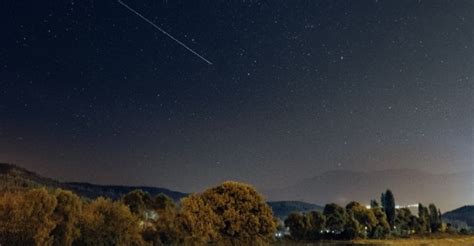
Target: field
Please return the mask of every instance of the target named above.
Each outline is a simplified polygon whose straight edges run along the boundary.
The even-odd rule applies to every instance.
[[[474,245],[474,237],[454,237],[450,238],[428,239],[424,239],[420,238],[414,239],[406,239],[384,240],[360,240],[354,241],[353,245]]]
[[[431,245],[438,246],[450,245],[463,246],[474,245],[474,236],[450,236],[452,237],[440,238],[420,238],[400,239],[378,240],[364,240],[342,241],[332,241],[310,242],[301,243],[291,242],[284,242],[274,244],[279,245],[285,246],[289,245],[324,246],[340,246],[363,245],[377,246],[388,245],[399,245],[416,246],[414,245],[427,246]]]

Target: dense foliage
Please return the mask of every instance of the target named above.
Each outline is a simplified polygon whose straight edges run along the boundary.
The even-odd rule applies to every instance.
[[[148,193],[140,190],[131,191],[120,199],[113,200],[100,197],[93,200],[81,198],[70,191],[58,189],[50,190],[39,188],[0,192],[0,245],[198,245],[205,244],[228,245],[264,245],[272,241],[277,230],[277,222],[270,208],[259,193],[251,186],[235,182],[226,182],[218,186],[210,188],[201,193],[192,194],[184,198],[177,204],[170,198],[162,194],[152,196]],[[349,203],[344,207],[334,203],[327,204],[322,211],[310,211],[303,213],[290,213],[284,222],[290,233],[291,239],[308,241],[326,239],[345,240],[359,238],[372,238],[377,239],[443,232],[450,230],[449,226],[442,222],[441,213],[433,203],[426,206],[419,204],[417,217],[407,208],[396,208],[394,195],[389,191],[382,193],[380,204],[374,199],[369,207],[354,201]]]
[[[397,209],[395,205],[395,200],[392,191],[388,190],[382,194],[380,204],[373,199],[369,207],[364,206],[359,203],[354,201],[347,204],[345,208],[333,203],[326,205],[322,214],[318,212],[302,213],[293,213],[289,215],[285,221],[285,225],[290,229],[291,237],[295,240],[300,240],[337,239],[342,240],[346,239],[365,238],[381,239],[389,237],[402,237],[414,234],[422,234],[443,232],[450,229],[441,221],[441,213],[433,203],[426,207],[421,204],[418,205],[418,216],[413,215],[408,208],[401,208]]]
[[[169,197],[163,195],[151,196],[147,193],[139,190],[128,193],[119,200],[115,201],[101,197],[94,200],[84,200],[71,192],[59,189],[50,192],[43,188],[12,192],[7,191],[0,194],[0,245],[153,245],[176,244],[215,244],[222,245],[233,244],[238,245],[265,244],[271,241],[276,230],[276,221],[273,216],[271,209],[252,186],[235,182],[226,182],[219,186],[211,188],[199,194],[193,194],[183,199],[177,207]]]

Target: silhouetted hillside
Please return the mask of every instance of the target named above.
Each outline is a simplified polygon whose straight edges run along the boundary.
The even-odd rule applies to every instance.
[[[459,187],[472,177],[472,173],[441,175],[434,175],[412,170],[394,170],[366,173],[362,172],[334,171],[306,180],[286,188],[267,192],[267,196],[272,200],[281,200],[268,202],[276,217],[283,219],[291,212],[305,212],[315,210],[322,210],[322,207],[315,204],[325,204],[333,201],[344,204],[351,200],[368,201],[373,198],[378,199],[380,191],[390,187],[395,193],[397,203],[406,203],[421,202],[426,204],[432,202],[451,205],[451,202],[460,200],[457,196],[465,194],[463,199],[472,204],[472,187]],[[83,197],[94,198],[101,196],[116,199],[133,190],[140,189],[154,195],[162,193],[177,201],[188,194],[163,188],[140,186],[99,185],[87,183],[69,182],[60,182],[56,180],[44,177],[28,170],[11,164],[0,163],[0,191],[5,190],[25,189],[36,187],[59,188],[70,190]],[[465,206],[446,213],[442,216],[449,220],[465,221],[469,226],[474,226],[474,206]],[[393,185],[396,180],[402,178],[406,182],[401,186]],[[435,201],[429,200],[426,197],[438,197],[434,194],[427,195],[436,191],[440,199]],[[466,192],[454,192],[456,187]]]
[[[171,198],[176,201],[186,196],[188,194],[170,190],[165,188],[154,187],[136,186],[129,186],[107,185],[99,185],[87,183],[69,182],[71,183],[62,183],[63,187],[72,190],[78,194],[85,197],[91,198],[95,198],[101,196],[108,197],[114,199],[118,199],[123,195],[131,191],[138,189],[142,190],[149,193],[153,196],[163,193]]]
[[[95,198],[101,196],[116,199],[129,192],[136,189],[140,189],[150,193],[151,195],[155,195],[162,193],[177,201],[188,194],[161,188],[153,187],[131,186],[105,185],[98,185],[86,183],[74,183],[60,182],[53,179],[43,177],[35,173],[15,165],[0,163],[0,190],[10,190],[30,188],[43,186],[50,188],[60,188],[73,191],[81,196],[89,198]]]
[[[299,212],[318,211],[322,211],[323,209],[324,208],[318,205],[304,202],[296,201],[269,201],[271,202],[267,202],[272,209],[273,211],[274,216],[279,218],[283,220],[292,212]]]
[[[442,215],[443,219],[446,219],[450,221],[460,221],[465,222],[468,226],[473,227],[474,227],[474,205],[469,205],[471,206],[464,206],[451,211],[447,212]]]
[[[42,186],[51,187],[60,187],[61,183],[55,180],[43,177],[35,173],[15,165],[10,164],[0,163],[0,190],[13,189],[18,189],[36,187]]]
[[[420,202],[426,204],[433,202],[437,204],[441,209],[452,209],[467,204],[472,204],[474,201],[474,194],[472,184],[473,172],[466,172],[450,174],[432,174],[412,169],[397,169],[393,170],[389,170],[365,172],[347,171],[343,170],[326,172],[312,178],[303,180],[285,188],[270,190],[264,192],[265,196],[271,200],[295,200],[318,204],[323,204],[334,202],[344,205],[351,201],[358,201],[368,204],[371,199],[379,199],[382,191],[386,189],[391,189],[394,193],[397,204],[404,205],[416,203]]]

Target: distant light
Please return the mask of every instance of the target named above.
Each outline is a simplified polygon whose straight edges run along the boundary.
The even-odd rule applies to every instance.
[[[408,205],[396,205],[395,207],[396,209],[405,208],[418,208],[419,204],[410,204]]]

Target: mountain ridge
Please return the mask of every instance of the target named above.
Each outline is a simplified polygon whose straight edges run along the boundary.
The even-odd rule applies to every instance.
[[[447,212],[442,215],[442,218],[446,220],[451,222],[460,221],[464,222],[470,227],[474,227],[474,205],[466,205]]]
[[[39,187],[58,188],[70,190],[83,197],[94,199],[100,196],[107,197],[113,199],[118,199],[123,195],[135,189],[140,189],[153,195],[162,193],[168,196],[177,202],[182,198],[189,194],[172,190],[166,188],[146,186],[103,185],[95,184],[85,182],[62,182],[49,178],[44,177],[36,173],[19,166],[11,164],[0,163],[0,191],[5,190],[25,189]],[[322,210],[321,206],[314,204],[297,201],[267,201],[267,204],[271,207],[276,217],[283,219],[291,212],[305,212],[315,210]]]
[[[465,172],[442,174],[436,174],[425,172],[416,169],[402,168],[400,169],[391,169],[371,171],[336,170],[327,171],[315,176],[301,180],[291,185],[280,188],[266,190],[262,191],[269,200],[295,200],[318,204],[323,204],[334,202],[344,205],[353,200],[368,204],[371,199],[379,199],[381,193],[387,189],[391,189],[395,194],[396,201],[401,205],[406,205],[420,202],[423,203],[436,203],[440,207],[447,210],[456,208],[466,204],[474,203],[474,194],[472,186],[472,180],[474,176],[474,172],[470,171]],[[441,200],[432,200],[435,197]]]
[[[472,172],[441,174],[432,174],[413,169],[388,169],[369,172],[360,172],[349,170],[333,170],[299,181],[295,185],[274,190],[280,192],[296,192],[294,197],[274,194],[268,195],[268,191],[264,192],[268,199],[267,203],[271,206],[276,217],[283,219],[291,212],[321,211],[324,207],[317,204],[324,204],[335,201],[343,205],[351,200],[364,201],[355,195],[361,192],[353,183],[375,185],[370,177],[389,174],[396,177],[402,175],[407,180],[406,184],[410,184],[423,192],[425,187],[431,187],[427,184],[420,186],[418,178],[425,175],[438,183],[445,185],[456,180],[452,179],[469,179],[473,177]],[[42,176],[25,168],[12,164],[0,163],[0,191],[7,189],[23,189],[37,187],[60,188],[70,190],[81,196],[92,199],[102,196],[114,199],[118,199],[123,195],[135,189],[140,189],[154,195],[162,193],[177,201],[189,194],[160,187],[144,186],[102,185],[85,182],[62,182]],[[342,197],[346,196],[345,200],[329,200],[328,192],[319,192],[313,188],[310,193],[317,194],[320,200],[306,199],[306,191],[299,193],[294,191],[295,186],[298,190],[302,186],[312,188],[315,182],[319,182],[320,186],[315,186],[324,190],[324,185],[344,184],[345,189],[340,191]],[[456,206],[450,211],[443,214],[443,218],[452,221],[464,221],[470,226],[474,226],[474,205],[467,205],[463,206]],[[377,187],[372,188],[378,192],[362,192],[372,199],[379,199],[378,195],[385,189]],[[403,194],[392,188],[397,201],[404,201]],[[442,197],[450,199],[455,192],[441,192]],[[426,201],[421,198],[418,202],[428,203],[433,202],[438,205],[439,201]],[[474,204],[474,199],[472,199],[464,204]],[[417,198],[420,192],[417,193],[409,199]],[[466,192],[472,196],[473,192]],[[328,199],[327,203],[321,199]],[[350,177],[341,178],[341,175]],[[390,176],[389,181],[394,178]]]
[[[0,188],[5,189],[20,189],[38,187],[59,188],[73,191],[79,195],[85,197],[92,199],[102,196],[114,199],[118,199],[123,195],[135,189],[141,189],[153,195],[156,195],[162,193],[177,201],[189,194],[159,187],[137,186],[111,185],[101,185],[84,182],[61,182],[50,178],[44,177],[36,173],[14,164],[0,163]]]

